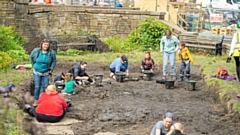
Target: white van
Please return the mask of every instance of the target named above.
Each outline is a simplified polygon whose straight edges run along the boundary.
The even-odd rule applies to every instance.
[[[206,6],[211,4],[213,8],[220,9],[236,9],[234,10],[240,9],[240,0],[196,0],[196,3],[202,3],[203,8],[204,7],[208,7]]]

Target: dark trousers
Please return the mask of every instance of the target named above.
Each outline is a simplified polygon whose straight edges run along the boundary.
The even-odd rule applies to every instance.
[[[235,59],[236,67],[236,71],[238,79],[239,83],[240,82],[240,78],[239,73],[240,72],[239,65],[239,56],[235,56],[234,59]]]
[[[37,120],[39,122],[52,122],[50,123],[58,122],[65,116],[66,112],[63,108],[63,114],[60,116],[56,116],[41,114],[37,113],[35,108],[31,107],[33,108],[29,108],[28,111],[28,113],[32,116],[34,116]]]
[[[182,60],[180,68],[180,77],[183,77],[185,68],[186,70],[186,77],[189,78],[190,78],[190,62],[189,62],[186,64],[184,60]]]
[[[110,71],[113,73],[117,72],[116,71],[116,69],[114,68],[110,68]],[[127,70],[125,69],[120,69],[121,72],[125,72]]]

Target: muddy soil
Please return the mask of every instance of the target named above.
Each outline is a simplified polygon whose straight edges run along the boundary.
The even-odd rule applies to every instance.
[[[155,75],[150,82],[142,80],[136,81],[126,81],[121,83],[109,78],[108,64],[93,63],[88,65],[88,74],[104,74],[103,83],[102,81],[103,87],[89,86],[84,86],[78,89],[76,95],[68,96],[64,98],[71,99],[73,106],[69,108],[66,117],[80,120],[83,122],[71,125],[71,128],[76,135],[92,135],[99,132],[109,132],[116,133],[120,135],[148,135],[155,123],[162,119],[163,114],[169,111],[174,113],[174,122],[180,122],[184,125],[186,134],[191,135],[209,134],[210,135],[239,135],[240,131],[239,121],[240,117],[238,114],[234,114],[228,113],[225,104],[220,104],[216,88],[207,88],[203,80],[199,66],[193,66],[191,70],[192,75],[191,79],[196,80],[197,82],[195,91],[187,91],[185,88],[185,83],[175,82],[175,89],[166,89],[164,84],[156,83],[156,79],[160,79],[160,66],[156,65]],[[54,75],[60,74],[63,71],[65,71],[76,63],[58,62]],[[131,76],[139,77],[139,65],[134,64],[129,66],[131,67]],[[27,84],[24,89],[33,90]],[[31,79],[27,82],[31,83]]]
[[[56,37],[52,37],[51,40],[56,41],[57,41],[58,44],[73,43],[87,43],[92,42],[88,40],[87,37],[81,36],[74,36],[62,35],[64,36]],[[23,46],[28,54],[30,54],[33,49],[39,46],[41,42],[45,37],[44,35],[41,35],[33,39],[29,40],[30,41],[24,44],[23,45]],[[96,35],[92,35],[89,37],[96,40],[96,45],[97,51],[102,52],[109,52],[110,50],[110,49],[107,44],[106,44],[99,39]],[[69,49],[85,50],[89,50],[89,47],[87,46],[62,46],[57,48],[62,51],[67,51]]]

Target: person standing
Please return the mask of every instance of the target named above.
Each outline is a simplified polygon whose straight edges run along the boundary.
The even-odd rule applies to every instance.
[[[46,89],[49,84],[49,75],[51,75],[56,65],[56,55],[55,51],[50,49],[50,44],[49,40],[45,39],[43,39],[40,45],[40,47],[36,48],[31,52],[30,57],[30,61],[32,65],[33,69],[34,87],[34,97],[35,101],[33,105],[33,106],[37,106],[37,102],[39,98],[41,85],[42,85],[42,90],[44,93]]]
[[[68,70],[68,73],[72,73],[73,74],[73,78],[76,82],[79,86],[80,85],[84,83],[86,81],[87,81],[91,84],[94,84],[94,82],[85,71],[87,67],[87,62],[83,61],[81,62],[79,62],[77,63]]]
[[[126,72],[126,76],[129,76],[129,69],[128,60],[126,56],[124,55],[121,56],[121,57],[114,60],[111,64],[109,68],[111,72],[110,74],[110,78],[111,76],[114,80],[115,78],[116,80],[115,73],[122,71],[120,72]]]
[[[178,60],[181,60],[181,64],[180,69],[179,80],[177,81],[181,82],[183,81],[184,71],[186,68],[186,76],[185,81],[189,81],[190,75],[190,63],[193,63],[193,58],[191,57],[190,52],[186,46],[184,42],[180,42],[179,46],[178,55],[177,54]]]
[[[160,44],[160,50],[161,54],[163,51],[163,74],[162,79],[165,80],[166,78],[167,71],[168,65],[168,61],[170,61],[170,63],[172,71],[172,79],[175,80],[176,80],[176,67],[175,65],[176,53],[178,49],[179,39],[178,41],[177,37],[173,36],[170,30],[166,30],[165,32],[165,36],[162,37]]]
[[[238,30],[236,33],[234,33],[232,40],[230,49],[228,58],[231,59],[232,55],[235,61],[236,67],[236,71],[239,83],[240,81],[240,74],[239,76],[240,72],[239,66],[240,60],[240,22],[238,22],[236,26]]]
[[[152,129],[152,130],[150,134],[151,135],[165,135],[169,132],[171,127],[174,123],[174,121],[173,123],[174,118],[173,114],[170,112],[168,112],[164,114],[163,119],[162,121],[158,121]]]

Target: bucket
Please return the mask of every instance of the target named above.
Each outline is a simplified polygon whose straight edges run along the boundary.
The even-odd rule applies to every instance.
[[[95,85],[97,86],[101,86],[102,81],[103,77],[103,74],[96,74],[92,75],[94,76]]]
[[[144,71],[144,74],[143,79],[146,81],[150,81],[153,75],[154,74],[150,71]]]
[[[186,90],[191,91],[195,90],[196,81],[192,80],[188,81],[186,83]]]
[[[116,81],[119,82],[123,82],[125,75],[125,73],[119,72],[115,74],[116,78]]]
[[[65,83],[63,82],[56,82],[55,85],[56,89],[60,94],[61,92],[61,90],[63,90],[65,86]]]
[[[174,87],[174,80],[166,80],[165,83],[165,88],[168,89],[173,89]]]

